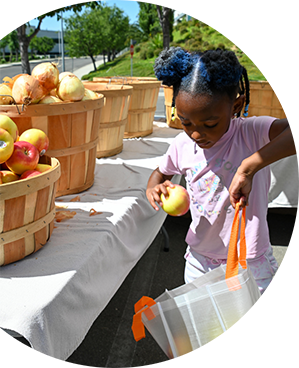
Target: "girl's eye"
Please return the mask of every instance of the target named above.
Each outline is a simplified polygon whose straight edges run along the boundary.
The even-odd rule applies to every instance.
[[[217,123],[213,125],[205,125],[206,128],[210,129],[214,128],[219,124]]]
[[[181,120],[181,124],[186,127],[186,126],[190,126],[191,124],[192,123],[185,122]]]

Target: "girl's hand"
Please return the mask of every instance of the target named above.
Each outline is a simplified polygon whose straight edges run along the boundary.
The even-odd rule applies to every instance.
[[[231,203],[234,209],[236,207],[236,203],[240,202],[240,209],[248,205],[248,198],[252,188],[252,184],[253,176],[249,175],[247,175],[240,170],[240,168],[239,168],[236,173],[233,179],[229,188],[230,200]]]
[[[162,202],[160,198],[161,194],[163,193],[165,197],[168,197],[168,192],[166,188],[168,187],[168,186],[172,188],[174,187],[174,185],[171,181],[167,180],[166,181],[160,184],[158,184],[152,188],[147,188],[146,193],[148,200],[153,208],[158,212],[159,208],[157,205],[162,206]]]

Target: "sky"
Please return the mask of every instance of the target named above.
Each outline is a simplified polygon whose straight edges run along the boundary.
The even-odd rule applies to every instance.
[[[137,17],[139,10],[139,6],[137,2],[135,1],[110,0],[109,0],[107,0],[102,2],[107,4],[105,5],[111,6],[116,5],[116,6],[124,11],[125,15],[129,16],[130,22],[131,23],[135,23],[133,22],[137,21]],[[56,16],[52,17],[46,17],[42,22],[41,28],[42,30],[46,30],[57,31],[61,29],[61,20],[57,21]],[[38,22],[36,19],[32,19],[29,23],[33,26],[37,26]],[[72,13],[71,11],[63,13],[65,18],[69,17]]]

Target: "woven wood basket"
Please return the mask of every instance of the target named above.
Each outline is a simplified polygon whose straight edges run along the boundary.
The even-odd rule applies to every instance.
[[[125,85],[129,85],[133,87],[133,91],[130,102],[128,114],[128,121],[125,128],[124,138],[130,138],[147,136],[153,132],[153,123],[161,82],[154,78],[142,78],[136,77],[132,78],[128,77],[124,78],[116,77],[108,77],[106,78],[94,78],[93,80],[98,82]]]
[[[133,90],[132,86],[101,83],[94,81],[83,82],[85,88],[89,89],[95,92],[102,93],[105,97],[104,102],[104,106],[102,110],[100,119],[99,136],[97,147],[97,152],[96,154],[97,158],[108,157],[118,154],[123,150],[123,139],[128,118],[128,112],[130,100]]]
[[[250,102],[249,107],[248,116],[272,116],[281,119],[286,118],[284,111],[277,97],[270,84],[266,81],[250,81]]]
[[[172,106],[173,92],[173,88],[168,86],[163,85],[164,94],[165,100],[166,118],[167,123],[169,127],[177,129],[183,129],[181,122],[176,113],[176,109],[174,109],[174,115],[172,115]]]
[[[0,266],[15,262],[22,259],[30,254],[35,252],[42,248],[50,238],[54,227],[55,207],[55,196],[58,182],[61,172],[60,162],[55,158],[51,158],[42,157],[44,163],[51,164],[52,169],[34,177],[0,185],[1,192],[0,201]]]
[[[75,102],[67,102],[51,104],[40,104],[25,106],[22,112],[22,106],[18,104],[19,114],[16,106],[0,106],[0,114],[7,114],[18,125],[20,135],[24,131],[31,128],[37,128],[42,130],[48,135],[50,144],[46,155],[59,159],[61,166],[61,176],[58,185],[56,197],[64,195],[82,192],[92,186],[94,182],[94,172],[96,160],[96,149],[98,141],[98,137],[101,111],[104,104],[104,96],[100,94],[99,99]]]

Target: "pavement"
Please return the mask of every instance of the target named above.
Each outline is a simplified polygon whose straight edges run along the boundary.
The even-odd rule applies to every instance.
[[[163,224],[169,238],[169,251],[165,251],[165,233],[160,231],[146,252],[129,274],[107,306],[94,323],[81,344],[73,354],[68,358],[66,362],[96,367],[135,367],[153,364],[169,360],[147,331],[146,338],[136,343],[131,332],[132,319],[134,312],[134,304],[144,295],[156,298],[167,289],[172,289],[184,284],[184,255],[186,246],[185,237],[191,220],[189,214],[179,218],[168,216]],[[270,237],[276,259],[280,265],[288,248],[296,217],[296,209],[279,208],[268,210],[268,221]],[[163,90],[161,89],[156,111],[155,120],[165,120],[165,113],[163,97]],[[73,72],[79,77],[93,70],[93,66],[86,66]],[[18,338],[22,343],[29,344],[22,338]]]

